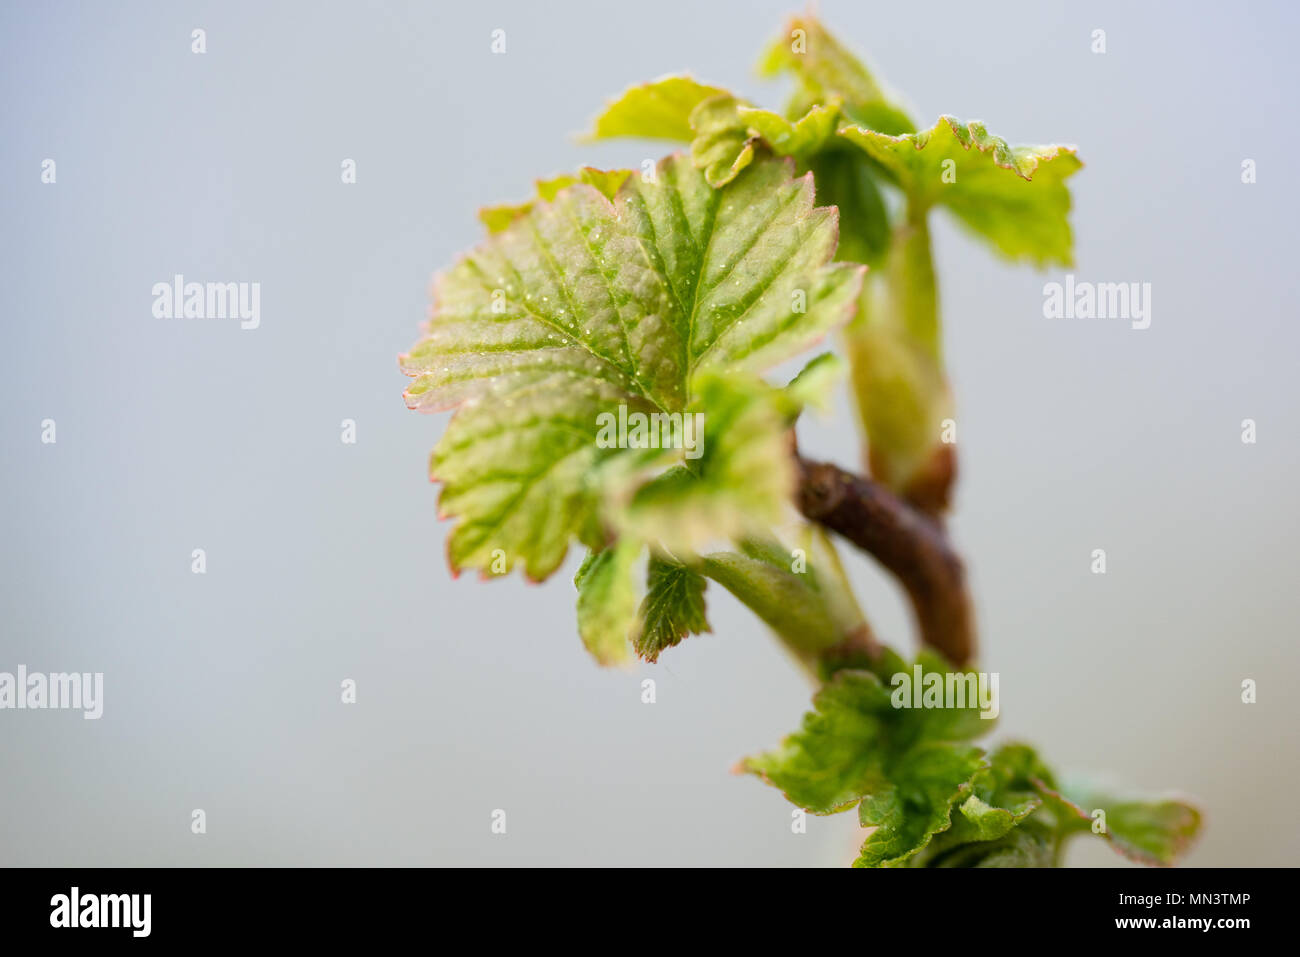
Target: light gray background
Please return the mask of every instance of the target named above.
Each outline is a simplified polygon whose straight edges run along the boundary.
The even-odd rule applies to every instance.
[[[846,862],[855,846],[852,816],[820,820],[796,837],[780,794],[727,769],[795,727],[810,691],[762,627],[719,588],[710,593],[714,631],[626,674],[595,668],[574,635],[571,565],[543,587],[449,579],[425,460],[445,421],[405,411],[395,356],[415,342],[432,273],[477,239],[476,206],[525,197],[531,179],[584,164],[633,165],[663,149],[629,141],[584,148],[569,137],[623,86],[683,68],[776,106],[786,89],[756,80],[749,66],[789,9],[785,3],[6,3],[0,18],[2,241],[0,669],[104,671],[105,716],[96,723],[69,712],[0,712],[0,864],[825,864]],[[1297,864],[1296,599],[1296,159],[1294,5],[825,2],[822,13],[928,121],[943,112],[980,119],[1013,142],[1077,142],[1088,167],[1073,181],[1079,279],[1153,283],[1153,326],[1042,319],[1042,274],[1001,264],[943,219],[935,233],[950,361],[959,404],[961,480],[953,531],[970,560],[987,669],[1002,674],[1002,736],[1029,736],[1056,766],[1199,796],[1209,828],[1189,864]],[[152,318],[150,286],[178,272],[197,280],[261,282],[262,326]],[[865,558],[850,563],[877,631],[910,646],[906,607]],[[803,430],[805,446],[851,465],[855,438],[847,412]],[[1112,864],[1107,848],[1079,845],[1072,863]],[[658,678],[658,704],[639,704],[639,679]],[[508,836],[489,835],[491,809],[508,810]],[[1244,677],[1259,680],[1259,704],[1238,702]],[[360,683],[355,707],[338,701],[343,677]],[[1239,442],[1242,418],[1258,420],[1258,445]],[[206,809],[208,834],[190,834],[190,809]],[[1109,574],[1089,574],[1095,547],[1108,550]],[[58,445],[39,443],[43,418],[57,419]],[[507,30],[508,54],[489,54],[492,29]],[[343,158],[358,161],[359,183],[339,183]],[[208,574],[190,574],[190,552],[207,549]],[[357,445],[340,443],[341,419],[358,421]],[[208,53],[190,53],[192,28],[207,29]],[[57,160],[57,185],[39,182],[43,158]],[[1239,182],[1245,157],[1258,161],[1258,184]],[[1092,29],[1107,30],[1108,53],[1090,53]]]

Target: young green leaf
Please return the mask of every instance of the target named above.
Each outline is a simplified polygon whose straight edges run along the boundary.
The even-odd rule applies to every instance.
[[[1043,868],[1059,866],[1060,837],[1052,827],[1034,815],[1017,823],[1017,827],[995,840],[961,843],[931,857],[927,856],[922,866],[945,868]],[[927,852],[939,842],[936,838]],[[920,860],[920,855],[913,862]]]
[[[644,540],[654,539],[672,552],[694,552],[714,541],[739,539],[750,533],[763,531],[782,517],[794,488],[794,469],[789,452],[784,396],[754,376],[705,370],[694,378],[695,397],[687,411],[687,437],[695,442],[693,451],[688,448],[686,461],[648,480],[626,489],[619,482],[610,481],[609,517],[613,526]],[[697,421],[703,421],[702,435],[692,434]]]
[[[794,804],[818,814],[836,813],[858,804],[860,823],[877,829],[865,840],[857,864],[861,866],[896,866],[907,862],[930,842],[931,838],[949,827],[952,806],[972,793],[977,773],[988,766],[981,749],[963,743],[988,729],[992,721],[980,719],[978,701],[964,701],[962,707],[912,708],[904,678],[891,676],[892,693],[876,673],[842,669],[815,695],[813,712],[806,713],[801,730],[787,737],[778,750],[744,761],[742,767],[781,789]],[[937,680],[943,687],[950,669],[938,657],[923,653],[917,663],[922,685]],[[909,684],[917,672],[902,671]]]
[[[701,102],[725,91],[699,82],[688,76],[670,75],[630,88],[610,102],[595,120],[587,138],[591,140],[620,137],[631,137],[688,142],[695,136],[690,124],[691,113]]]
[[[1058,788],[1052,774],[1028,745],[1015,743],[1003,745],[989,757],[989,767],[976,775],[972,794],[953,810],[951,827],[932,842],[921,861],[927,866],[1057,866],[1064,843],[1075,834],[1098,833],[1121,853],[1137,862],[1170,866],[1200,832],[1200,812],[1191,805],[1178,799],[1146,801],[1071,791],[1068,798]]]
[[[739,101],[729,94],[723,93],[702,101],[690,115],[690,125],[695,134],[691,144],[692,161],[696,168],[702,170],[708,183],[715,187],[721,187],[730,182],[753,161],[755,153],[755,140],[739,116]]]
[[[576,574],[574,582],[578,591],[577,618],[580,637],[590,653],[603,665],[620,664],[628,658],[629,639],[637,623],[637,592],[633,578],[634,567],[642,547],[632,539],[624,539],[612,546],[589,554]]]
[[[841,116],[837,100],[826,106],[818,104],[793,122],[775,113],[751,107],[729,94],[720,94],[701,102],[689,119],[695,136],[691,143],[692,160],[715,188],[725,185],[752,161],[760,141],[775,155],[796,158],[800,169],[814,172],[821,200],[841,210],[841,233],[837,259],[873,265],[881,260],[889,242],[889,218],[876,183],[877,169],[869,157],[837,136],[837,125]]]
[[[776,750],[742,763],[801,806],[823,815],[856,806],[867,835],[856,863],[862,866],[1052,866],[1070,836],[1092,831],[1135,860],[1168,865],[1200,832],[1201,812],[1179,800],[1143,801],[1062,790],[1031,748],[1011,743],[988,755],[968,742],[991,727],[984,685],[927,652],[913,666],[875,641],[825,532],[802,524],[795,549],[776,539],[771,528],[786,516],[795,474],[789,431],[806,404],[825,404],[840,367],[834,356],[819,356],[782,390],[757,377],[846,322],[852,379],[875,477],[929,512],[944,506],[953,462],[938,433],[952,406],[944,370],[927,212],[941,204],[1008,258],[1068,265],[1072,256],[1067,179],[1081,166],[1070,147],[1012,147],[977,124],[945,118],[921,133],[865,67],[812,17],[795,18],[765,56],[763,71],[792,73],[797,88],[784,117],[684,76],[669,76],[625,91],[596,118],[589,139],[629,136],[691,143],[691,157],[673,156],[639,173],[590,169],[536,182],[536,199],[480,212],[490,237],[438,278],[427,334],[402,361],[412,409],[457,409],[431,460],[443,516],[457,519],[446,544],[451,565],[501,573],[520,564],[533,580],[550,576],[576,539],[591,550],[575,577],[580,638],[603,665],[626,661],[629,644],[650,661],[687,635],[706,631],[706,576],[722,584],[767,623],[823,685],[801,727]],[[901,214],[892,225],[880,183],[902,190]],[[638,603],[637,567],[648,545],[647,595]],[[866,286],[854,261],[874,267]],[[824,206],[813,207],[813,175]]]
[[[808,405],[822,412],[830,412],[833,391],[843,380],[847,371],[846,363],[834,353],[823,353],[808,362],[805,366],[785,387],[785,393],[791,399],[796,414]]]
[[[724,370],[759,372],[802,351],[850,316],[861,282],[861,267],[830,263],[836,240],[836,211],[814,207],[812,178],[793,178],[789,163],[765,157],[723,190],[714,190],[686,159],[675,155],[661,162],[652,183],[640,176],[626,178],[612,201],[587,182],[562,188],[550,203],[538,203],[439,277],[427,335],[402,361],[402,370],[415,379],[405,394],[409,407],[423,411],[460,407],[434,452],[431,472],[443,485],[441,512],[460,519],[447,540],[452,567],[489,569],[502,555],[510,568],[521,561],[531,579],[545,579],[561,563],[574,537],[593,548],[603,546],[608,476],[645,456],[644,450],[608,448],[629,442],[598,442],[602,416],[682,414],[697,397],[708,428],[709,397],[728,392],[723,384],[698,398],[697,376]],[[787,491],[774,464],[775,479],[750,489],[735,489],[745,504],[719,513],[730,516],[755,506],[755,490]],[[728,474],[753,474],[734,437],[721,437]],[[757,439],[760,415],[737,417]],[[784,504],[773,499],[758,511],[771,515]],[[732,398],[722,418],[745,405]],[[650,496],[661,509],[671,505],[663,496]]]
[[[1072,239],[1068,218],[1071,202],[1065,180],[1083,167],[1073,146],[1010,147],[1004,139],[990,135],[980,122],[963,123],[944,115],[930,130],[895,136],[852,125],[841,126],[838,135],[858,146],[896,178],[917,211],[941,203],[978,235],[990,242],[998,252],[1013,260],[1027,260],[1041,266],[1052,263],[1068,265],[1072,262]]]
[[[647,572],[647,592],[638,612],[638,627],[633,639],[637,654],[654,663],[663,650],[676,645],[687,635],[700,634],[711,630],[706,617],[705,592],[707,582],[700,574],[691,568],[665,557],[652,555]]]
[[[977,861],[990,860],[989,866],[998,866],[1008,849],[1001,840],[1021,826],[1045,804],[1039,786],[1043,780],[1051,781],[1051,774],[1038,760],[1032,749],[1020,744],[1007,744],[996,749],[988,758],[989,766],[976,774],[972,781],[971,793],[952,810],[952,826],[935,838],[920,862],[928,866],[953,866],[960,858],[961,866],[974,866]],[[1047,840],[1047,852],[1053,855],[1059,840],[1058,829],[1044,824],[1043,828],[1034,830],[1035,836]],[[1015,841],[1016,854],[1023,854],[1033,850],[1035,842]]]
[[[860,61],[849,51],[814,17],[806,15],[790,18],[783,33],[774,40],[760,61],[759,72],[769,76],[788,71],[795,77],[797,89],[787,111],[789,117],[801,116],[814,106],[828,103],[837,98],[842,100],[844,109],[853,119],[869,128],[891,134],[909,133],[916,129],[905,112],[897,105]]]
[[[902,866],[924,848],[931,838],[948,826],[951,808],[970,788],[971,779],[983,765],[983,750],[971,746],[924,744],[913,749],[906,758],[884,769],[859,805],[859,821],[865,827],[876,827],[863,843],[854,867]]]
[[[816,155],[833,142],[839,113],[838,104],[813,106],[807,114],[793,122],[775,113],[750,106],[732,95],[724,93],[702,101],[691,114],[690,124],[695,134],[691,147],[694,166],[705,171],[706,179],[715,187],[725,185],[753,160],[756,142],[762,140],[774,155],[791,157],[801,161]]]
[[[1041,805],[1041,798],[1036,795],[1030,795],[1008,807],[1002,807],[989,803],[977,793],[973,793],[957,807],[960,817],[954,816],[953,836],[960,842],[996,840],[1007,834]],[[976,789],[978,793],[978,775]]]
[[[828,104],[814,105],[802,116],[792,122],[774,112],[741,104],[736,109],[737,119],[754,135],[760,137],[779,155],[805,159],[825,149],[835,134],[840,116],[840,102],[833,98]]]
[[[585,166],[576,175],[562,174],[547,180],[536,180],[537,199],[518,204],[506,204],[480,208],[478,217],[490,233],[501,232],[534,206],[538,200],[549,203],[563,189],[581,182],[592,186],[612,201],[622,184],[630,174],[630,170],[602,170]]]
[[[1079,788],[1061,792],[1051,791],[1048,798],[1063,809],[1063,819],[1073,810],[1083,825],[1076,828],[1081,832],[1091,829],[1096,811],[1104,811],[1105,830],[1101,835],[1109,841],[1115,849],[1128,858],[1145,864],[1169,866],[1188,849],[1198,836],[1201,828],[1201,813],[1196,807],[1178,797],[1149,800],[1121,797]]]

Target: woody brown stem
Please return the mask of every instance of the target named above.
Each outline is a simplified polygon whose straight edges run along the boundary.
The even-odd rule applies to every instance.
[[[799,478],[795,501],[805,517],[835,532],[877,559],[905,587],[914,610],[922,643],[943,653],[953,664],[964,665],[975,655],[975,637],[972,608],[966,584],[964,567],[938,521],[881,485],[828,463],[817,463],[796,456]]]

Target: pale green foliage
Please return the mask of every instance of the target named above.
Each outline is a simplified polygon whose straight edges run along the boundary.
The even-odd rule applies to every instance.
[[[632,576],[640,550],[636,541],[625,539],[608,548],[589,554],[575,576],[575,586],[578,591],[577,618],[580,637],[590,653],[602,664],[619,664],[628,658],[628,636],[637,621],[637,595]]]
[[[666,76],[654,81],[630,88],[607,105],[589,135],[590,139],[625,136],[676,141],[688,141],[693,136],[689,121],[692,112],[701,101],[724,91],[717,88],[700,83],[687,76]]]
[[[1071,199],[1064,181],[1082,167],[1071,146],[1011,147],[1003,139],[990,135],[980,122],[963,123],[945,115],[930,130],[894,137],[855,126],[843,126],[838,134],[858,146],[891,175],[907,194],[914,213],[941,204],[1004,256],[1043,265],[1072,262],[1072,240],[1068,220]]]
[[[753,611],[822,685],[798,732],[742,765],[816,815],[855,809],[865,831],[858,866],[1057,866],[1067,838],[1096,832],[1133,860],[1169,865],[1200,831],[1200,812],[1182,799],[1142,800],[1061,788],[1031,747],[1013,742],[988,753],[972,741],[990,729],[978,705],[902,708],[891,691],[896,675],[918,672],[873,637],[830,540],[820,529],[789,520],[796,481],[790,430],[807,405],[826,411],[847,364],[830,353],[815,357],[782,389],[759,376],[843,327],[849,375],[876,479],[903,492],[935,462],[940,420],[951,414],[928,221],[929,210],[943,207],[1004,258],[1044,265],[1072,261],[1067,179],[1081,167],[1072,147],[1012,147],[982,126],[946,117],[920,131],[894,96],[813,17],[794,17],[762,58],[761,72],[790,74],[796,90],[781,114],[685,76],[667,76],[623,92],[596,117],[589,138],[636,137],[688,144],[650,170],[593,169],[537,181],[534,198],[480,212],[489,237],[438,277],[427,333],[402,360],[409,406],[422,411],[457,410],[431,457],[443,515],[457,521],[447,540],[450,565],[496,575],[520,564],[533,580],[551,576],[576,540],[589,549],[576,577],[578,634],[598,663],[651,660],[686,637],[710,631],[704,594],[711,578]],[[611,418],[639,415],[703,423],[695,451],[600,441]],[[956,673],[936,654],[920,655],[919,674],[945,683]]]
[[[693,95],[672,97],[679,110],[672,125],[679,140],[690,143],[694,163],[714,186],[726,185],[763,150],[795,159],[799,169],[815,172],[822,201],[835,204],[842,212],[839,258],[869,264],[875,271],[864,288],[862,308],[846,339],[859,418],[871,445],[871,461],[881,481],[905,492],[938,455],[940,425],[952,412],[939,342],[939,317],[926,216],[931,207],[943,207],[1002,257],[1042,265],[1071,263],[1070,196],[1064,181],[1081,167],[1072,146],[1011,146],[976,122],[963,123],[946,116],[920,133],[907,114],[864,65],[811,16],[793,18],[759,64],[763,74],[790,73],[797,87],[784,115],[761,109],[714,87],[703,88],[682,77],[662,79],[649,87],[674,91],[684,85]],[[633,88],[596,120],[594,136],[647,136],[664,131],[662,97],[648,98],[643,88]],[[882,190],[899,190],[898,219],[891,224]]]
[[[790,18],[783,32],[774,39],[759,63],[759,73],[770,76],[783,72],[792,73],[796,82],[796,91],[787,109],[787,116],[793,118],[803,115],[815,106],[839,99],[851,119],[872,129],[891,134],[911,133],[915,128],[905,112],[860,61],[811,15]]]
[[[648,480],[628,484],[617,481],[609,482],[609,518],[622,532],[642,540],[653,540],[674,553],[696,552],[713,541],[738,539],[780,521],[795,484],[785,431],[784,406],[778,394],[755,379],[732,373],[729,377],[706,372],[697,375],[694,398],[687,411],[699,411],[704,421],[701,457],[673,467]]]
[[[1061,795],[1050,772],[1027,745],[1005,745],[990,755],[968,742],[993,727],[972,704],[925,709],[901,708],[892,700],[893,674],[915,675],[913,668],[886,651],[870,670],[841,670],[818,692],[800,730],[788,737],[776,751],[745,760],[742,767],[781,789],[790,801],[816,814],[830,814],[857,807],[861,825],[872,828],[862,846],[856,866],[1050,866],[1058,863],[1065,840],[1074,834],[1092,833],[1090,809],[1107,808],[1108,830],[1102,835],[1124,854],[1147,863],[1170,864],[1199,830],[1200,814],[1191,804],[1172,798],[1158,800],[1083,798],[1080,805]],[[942,681],[955,672],[940,659],[924,653],[916,663],[927,680]]]
[[[414,380],[405,397],[415,410],[460,408],[433,455],[432,474],[443,483],[442,512],[460,519],[447,545],[452,566],[489,569],[497,553],[538,580],[554,572],[574,538],[599,549],[609,526],[677,547],[741,533],[750,522],[767,523],[783,508],[790,489],[789,466],[781,467],[785,422],[760,380],[743,378],[797,354],[850,317],[860,283],[860,267],[830,264],[837,236],[835,210],[815,207],[812,178],[794,178],[787,163],[767,158],[724,190],[714,190],[685,159],[670,157],[660,164],[653,182],[625,175],[612,200],[588,180],[610,184],[609,173],[561,187],[549,202],[535,202],[438,278],[428,333],[401,362]],[[643,414],[705,413],[703,456],[640,486],[644,468],[663,457],[600,447],[596,441],[600,413],[616,414],[620,405]]]
[[[564,174],[544,180],[537,180],[535,184],[537,197],[519,204],[507,204],[481,208],[478,217],[490,233],[502,232],[518,218],[532,209],[538,201],[547,202],[553,201],[561,190],[578,183],[584,183],[592,186],[608,199],[613,200],[619,189],[631,174],[628,170],[607,171],[584,166],[576,175]]]

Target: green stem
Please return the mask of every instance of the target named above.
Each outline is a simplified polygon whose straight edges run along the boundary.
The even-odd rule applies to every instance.
[[[932,514],[944,510],[953,474],[951,449],[942,442],[944,420],[951,417],[952,405],[942,361],[942,338],[937,291],[926,206],[910,202],[904,219],[894,227],[889,252],[879,268],[870,273],[859,302],[859,312],[844,334],[858,416],[867,439],[869,468],[875,478]]]
[[[809,534],[797,552],[776,541],[746,541],[737,552],[716,552],[702,557],[700,571],[727,589],[764,621],[814,680],[819,680],[824,659],[842,656],[847,650],[875,652],[876,644],[832,545],[819,529],[808,527]]]

